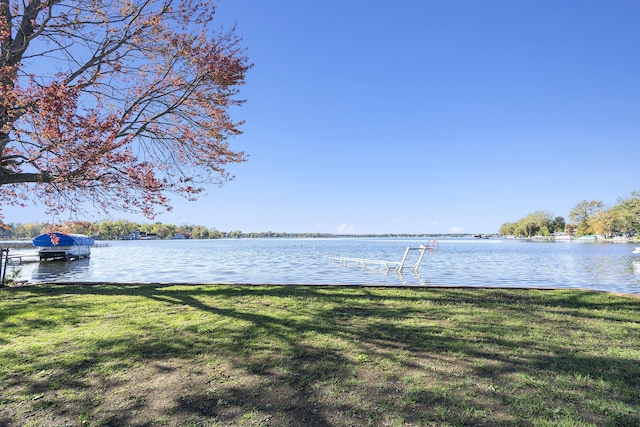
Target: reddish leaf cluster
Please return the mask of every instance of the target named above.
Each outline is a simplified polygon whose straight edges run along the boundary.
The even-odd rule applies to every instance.
[[[62,0],[32,0],[26,3],[0,0],[0,86],[0,195],[4,204],[22,203],[29,197],[44,201],[50,212],[79,209],[86,200],[105,210],[115,208],[141,212],[151,218],[163,209],[170,209],[167,192],[176,192],[194,198],[210,183],[221,184],[232,177],[226,171],[227,164],[245,161],[244,153],[231,150],[227,138],[240,134],[240,123],[230,119],[229,109],[244,102],[236,98],[250,65],[233,28],[227,32],[212,32],[216,4],[206,0],[133,0],[125,2],[110,2],[106,0],[81,0],[70,5]]]

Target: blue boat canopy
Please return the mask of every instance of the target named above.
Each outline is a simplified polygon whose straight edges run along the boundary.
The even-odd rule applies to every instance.
[[[39,247],[64,246],[91,246],[95,243],[93,238],[80,234],[66,234],[58,232],[52,233],[45,233],[33,239],[34,246]],[[53,233],[59,240],[56,245],[51,241],[51,236]]]

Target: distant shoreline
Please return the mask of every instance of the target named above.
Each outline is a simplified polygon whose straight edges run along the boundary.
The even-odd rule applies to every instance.
[[[556,241],[560,242],[583,241],[578,238],[574,237],[570,239],[564,238],[556,238],[549,236],[516,237],[512,236],[502,236],[498,234],[473,234],[461,233],[421,234],[399,233],[375,234],[342,234],[320,233],[299,233],[261,232],[259,233],[244,233],[238,236],[232,237],[204,238],[200,239],[188,238],[186,240],[211,240],[234,239],[262,239],[295,238],[354,238],[428,238],[432,239],[453,238],[486,240],[490,239],[509,240],[540,241]],[[0,239],[0,247],[19,248],[33,247],[31,239],[8,239],[4,240]],[[611,238],[597,237],[592,240],[596,243],[631,243],[640,244],[640,237],[626,238]],[[106,241],[111,241],[128,240],[126,239],[101,239],[100,236],[93,236],[95,240]],[[173,238],[160,238],[158,239],[135,239],[138,240],[180,240]]]

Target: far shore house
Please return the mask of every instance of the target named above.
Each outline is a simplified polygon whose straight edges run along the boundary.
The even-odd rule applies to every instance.
[[[139,231],[135,231],[125,236],[121,239],[126,240],[139,240],[140,238],[140,233]]]
[[[156,233],[149,233],[137,231],[134,231],[128,235],[123,237],[123,240],[154,240],[158,238]]]

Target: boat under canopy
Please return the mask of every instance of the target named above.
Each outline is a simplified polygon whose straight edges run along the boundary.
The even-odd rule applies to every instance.
[[[41,234],[33,239],[33,243],[37,250],[40,260],[59,259],[63,259],[68,260],[82,258],[90,256],[90,247],[94,245],[94,239],[88,236],[80,234],[66,234],[58,232]]]

